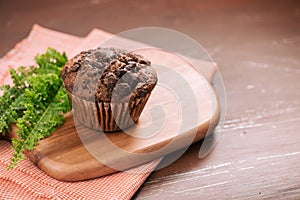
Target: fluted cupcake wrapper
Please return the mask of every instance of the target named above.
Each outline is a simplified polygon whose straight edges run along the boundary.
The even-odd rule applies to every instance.
[[[143,97],[139,98],[134,101],[126,102],[115,103],[109,102],[97,102],[87,101],[78,97],[74,95],[70,94],[72,101],[74,112],[74,117],[81,123],[87,127],[98,130],[101,130],[105,132],[113,132],[121,130],[128,128],[138,121],[139,118],[149,98],[150,93]]]

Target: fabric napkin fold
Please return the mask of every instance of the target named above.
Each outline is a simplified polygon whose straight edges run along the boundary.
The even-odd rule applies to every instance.
[[[130,199],[149,175],[159,163],[161,158],[154,161],[123,172],[119,172],[114,174],[90,180],[77,182],[63,182],[52,178],[47,175],[28,160],[22,161],[14,170],[6,171],[12,155],[11,143],[1,140],[0,141],[0,199]],[[20,42],[0,60],[0,85],[11,83],[8,71],[9,68],[16,68],[20,66],[32,65],[34,62],[34,58],[37,54],[45,52],[48,47],[53,47],[61,52],[65,51],[69,58],[83,50],[94,47],[102,41],[112,36],[111,34],[95,28],[86,38],[81,38],[71,35],[51,30],[38,25],[34,25],[28,37],[24,39]]]

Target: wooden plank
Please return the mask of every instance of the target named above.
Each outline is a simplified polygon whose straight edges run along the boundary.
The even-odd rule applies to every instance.
[[[76,120],[76,113],[67,115],[67,120],[59,129],[48,138],[41,140],[39,144],[34,151],[25,153],[35,164],[49,175],[57,179],[67,181],[73,181],[84,180],[109,174],[118,171],[123,170],[148,162],[198,141],[206,135],[210,126],[215,127],[219,119],[220,112],[218,101],[213,89],[204,77],[191,65],[176,55],[156,50],[148,50],[139,53],[150,59],[154,65],[158,74],[158,83],[156,87],[153,91],[145,107],[137,126],[121,132],[104,134],[98,131],[86,127]],[[159,106],[164,112],[165,116],[162,118],[157,115],[150,115],[151,110],[154,106]],[[188,121],[193,121],[190,117],[196,117],[193,123],[184,124],[183,117],[183,105],[189,112],[184,116],[189,116]],[[151,129],[151,124],[160,124],[157,130]],[[211,64],[211,73],[213,74],[216,68]],[[195,107],[192,107],[192,102],[195,102]],[[186,98],[184,105],[182,98]],[[176,77],[169,79],[177,73]],[[192,95],[188,94],[189,88]],[[145,127],[151,131],[147,131]],[[149,135],[145,135],[146,131]],[[202,63],[207,65],[207,62]]]

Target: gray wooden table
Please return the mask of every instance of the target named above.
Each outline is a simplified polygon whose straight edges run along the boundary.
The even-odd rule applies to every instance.
[[[146,1],[130,0],[126,1],[116,0],[66,1],[50,0],[33,2],[33,0],[23,1],[0,1],[0,56],[2,56],[20,40],[27,35],[31,27],[35,23],[57,30],[81,36],[86,35],[92,28],[97,27],[115,33],[135,27],[146,26],[156,26],[174,29],[182,32],[192,37],[205,47],[215,61],[219,63],[219,68],[224,80],[227,96],[227,113],[223,133],[217,145],[208,157],[199,160],[198,154],[201,143],[193,144],[181,158],[169,166],[154,172],[136,194],[134,199],[300,199],[300,39],[300,1],[263,0],[246,1],[232,0],[203,1],[189,0],[185,1],[159,0]]]

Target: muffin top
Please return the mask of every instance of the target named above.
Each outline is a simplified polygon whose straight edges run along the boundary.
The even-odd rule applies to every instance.
[[[154,68],[152,67],[150,62],[141,56],[124,50],[109,48],[98,48],[82,52],[67,62],[64,67],[62,73],[62,77],[64,81],[65,88],[71,93],[76,96],[89,101],[102,101],[107,102],[128,100],[129,98],[134,99],[142,97],[151,92],[157,83],[157,75]]]

